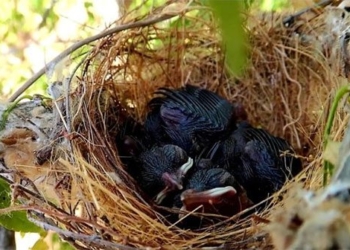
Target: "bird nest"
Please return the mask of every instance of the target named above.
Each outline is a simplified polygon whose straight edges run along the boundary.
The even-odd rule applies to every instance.
[[[173,249],[218,246],[233,248],[268,247],[272,244],[264,229],[274,208],[283,206],[283,196],[297,182],[310,189],[319,189],[322,184],[322,143],[325,123],[335,90],[344,83],[347,71],[340,34],[344,30],[332,30],[332,17],[344,24],[343,10],[332,7],[296,17],[291,20],[284,19],[290,15],[276,15],[248,14],[245,24],[250,43],[248,65],[240,77],[233,77],[226,68],[224,52],[217,25],[210,9],[197,1],[186,4],[171,1],[140,17],[133,11],[125,15],[118,23],[125,30],[110,34],[99,41],[92,49],[79,67],[79,76],[61,86],[54,84],[50,88],[62,95],[53,101],[49,124],[39,132],[32,126],[28,126],[31,132],[7,128],[2,136],[4,165],[11,170],[14,197],[18,202],[12,209],[27,209],[32,221],[45,229],[54,230],[78,249],[115,249],[156,248]],[[184,230],[166,220],[155,207],[144,200],[136,183],[125,171],[114,141],[122,123],[131,117],[142,123],[148,111],[147,104],[159,87],[179,88],[187,83],[209,89],[230,100],[242,103],[247,112],[249,121],[255,126],[263,127],[272,134],[284,138],[291,143],[303,161],[304,170],[272,197],[273,201],[261,212],[247,216],[240,214],[227,218],[221,216],[216,224],[199,230]],[[344,111],[339,111],[336,115],[332,135],[334,139],[340,139],[348,119]],[[41,132],[51,134],[44,140],[35,140]],[[57,124],[57,130],[52,130],[52,124]]]

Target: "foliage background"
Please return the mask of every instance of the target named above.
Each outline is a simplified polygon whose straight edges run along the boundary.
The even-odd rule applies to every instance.
[[[77,0],[73,1],[63,0],[16,0],[14,1],[1,1],[0,6],[2,13],[0,16],[0,51],[1,55],[0,60],[0,88],[2,97],[6,98],[35,73],[58,54],[75,42],[103,30],[119,16],[119,9],[116,0]],[[46,80],[44,76],[30,91],[31,93],[38,92],[42,92],[46,87]]]
[[[165,2],[165,0],[78,0],[71,1],[67,0],[15,0],[13,1],[0,1],[0,8],[3,12],[0,16],[0,36],[1,40],[0,45],[0,66],[0,96],[5,100],[21,85],[36,72],[43,67],[53,58],[75,42],[101,31],[119,17],[123,10],[120,6],[125,4],[126,8],[132,8],[140,4],[144,6],[145,11],[155,5],[157,5]],[[239,1],[247,3],[251,3],[258,8],[266,11],[273,10],[281,11],[287,8],[300,8],[310,4],[313,0],[228,0],[231,1]],[[47,79],[43,76],[27,93],[45,93]],[[226,0],[216,0],[225,2]]]

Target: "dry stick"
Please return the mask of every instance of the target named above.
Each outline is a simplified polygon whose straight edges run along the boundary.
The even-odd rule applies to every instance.
[[[302,87],[299,81],[296,80],[292,78],[288,72],[285,64],[284,55],[284,51],[282,51],[276,48],[276,52],[281,55],[280,60],[281,58],[281,64],[283,72],[287,79],[288,80],[293,83],[298,87],[297,102],[298,107],[301,107],[301,102],[300,100],[302,91]],[[281,95],[282,99],[287,111],[290,118],[294,120],[291,121],[283,127],[283,132],[289,126],[293,125],[294,126],[290,129],[294,130],[295,135],[298,135],[294,124],[299,121],[302,115],[302,112],[300,108],[298,116],[297,118],[293,118],[289,108],[284,97]],[[299,137],[300,136],[296,136],[297,144],[300,149],[301,147],[301,143]]]
[[[66,115],[67,133],[70,134],[71,132],[71,115],[70,110],[71,112],[70,106],[70,102],[69,93],[72,80],[76,72],[82,64],[83,64],[90,54],[89,52],[86,56],[84,56],[82,60],[77,64],[69,78],[67,85],[66,95],[65,98],[65,105]],[[71,141],[69,141],[70,149],[72,152],[72,148]]]
[[[260,240],[261,241],[268,237],[268,233],[264,232],[257,235],[254,235],[241,241],[236,242],[228,244],[225,249],[229,249],[229,247],[236,247],[245,244],[256,242]],[[241,249],[240,247],[239,249]]]
[[[63,214],[59,212],[50,210],[49,208],[45,208],[39,205],[35,206],[36,205],[27,205],[26,207],[24,206],[23,205],[21,210],[25,210],[33,216],[38,216],[39,218],[44,215],[54,219],[56,221],[60,223],[65,225],[69,225],[73,228],[73,225],[77,225],[81,228],[92,229],[97,230],[101,232],[107,233],[114,236],[114,240],[116,237],[123,242],[127,240],[127,238],[122,236],[116,235],[117,232],[114,228],[101,225],[97,222],[90,219],[74,216],[76,215],[69,215]],[[9,209],[4,208],[6,209],[0,209],[0,211],[7,210]]]
[[[67,56],[76,50],[83,46],[95,41],[112,34],[117,33],[129,29],[148,26],[162,21],[167,20],[178,15],[179,14],[165,14],[158,16],[144,20],[139,21],[132,23],[119,26],[105,31],[101,33],[85,39],[74,44],[70,47],[64,51],[48,63],[48,65],[54,65],[61,61]],[[13,102],[15,100],[26,90],[46,72],[46,66],[45,66],[20,87],[9,99],[9,102]]]
[[[84,242],[88,244],[96,245],[100,247],[102,247],[106,249],[113,249],[130,250],[134,250],[137,248],[130,247],[104,240],[100,237],[96,235],[87,235],[76,233],[75,233],[61,229],[57,227],[41,221],[35,219],[31,217],[28,217],[28,221],[29,220],[33,223],[39,227],[43,228],[46,231],[50,230],[53,231],[66,238],[70,238],[76,240],[78,240]]]

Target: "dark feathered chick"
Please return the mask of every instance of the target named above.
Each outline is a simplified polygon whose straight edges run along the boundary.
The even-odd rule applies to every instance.
[[[169,214],[165,209],[164,214],[168,220],[177,225],[178,227],[186,229],[196,229],[215,224],[220,218],[202,216],[202,213],[209,213],[230,216],[242,210],[246,207],[252,204],[248,199],[245,193],[232,176],[226,171],[224,169],[216,168],[206,158],[205,160],[201,159],[198,163],[197,161],[190,171],[189,176],[186,178],[184,190],[183,192],[179,191],[168,196],[162,205],[174,208],[179,213]],[[188,214],[188,212],[194,212],[194,214]]]
[[[162,145],[171,143],[171,140],[165,131],[163,121],[160,114],[160,106],[156,107],[152,107],[154,108],[149,112],[147,116],[144,124],[145,132],[146,145]]]
[[[135,163],[129,167],[129,171],[144,192],[156,201],[156,203],[161,203],[163,199],[167,196],[169,192],[183,189],[183,179],[190,168],[192,167],[193,161],[186,153],[186,152],[179,147],[174,145],[165,145],[159,147],[155,146],[150,149],[143,152],[135,159]]]
[[[199,207],[202,207],[201,212],[210,213],[215,213],[223,215],[231,216],[243,210],[252,204],[247,197],[245,192],[232,175],[222,168],[212,168],[208,169],[200,169],[193,174],[188,181],[185,190],[181,195],[181,200],[183,205],[182,209],[189,211],[194,210]]]
[[[118,133],[116,137],[116,144],[118,151],[119,156],[122,162],[127,166],[133,162],[135,157],[137,157],[141,152],[145,150],[145,131],[143,126],[135,120],[129,117],[121,126]]]
[[[294,152],[292,148],[285,140],[273,136],[264,130],[255,128],[244,122],[240,124],[236,130],[232,132],[230,136],[224,140],[218,142],[214,145],[209,154],[214,164],[216,164],[224,168],[232,174],[247,192],[248,196],[253,202],[258,203],[281,188],[286,180],[294,176],[302,170],[301,160],[292,156]]]
[[[241,105],[234,105],[225,99],[210,91],[190,85],[184,87],[179,89],[173,90],[165,88],[160,89],[157,93],[162,95],[151,100],[149,104],[152,110],[147,118],[145,125],[146,131],[155,138],[155,142],[162,142],[174,144],[182,148],[192,156],[200,151],[202,147],[206,146],[228,134],[235,126],[237,115],[244,116],[245,112]]]

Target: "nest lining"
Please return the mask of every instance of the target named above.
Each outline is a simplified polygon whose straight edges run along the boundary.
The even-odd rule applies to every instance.
[[[297,36],[301,31],[293,26],[287,28],[280,24],[285,16],[274,15],[265,19],[248,16],[247,27],[250,43],[249,66],[240,78],[232,78],[225,67],[223,50],[215,21],[210,9],[195,1],[189,7],[182,10],[170,26],[160,23],[140,28],[131,29],[105,37],[92,51],[81,68],[81,76],[76,79],[71,97],[72,138],[65,138],[54,145],[51,160],[43,164],[40,173],[34,173],[30,170],[36,167],[34,158],[25,163],[18,160],[11,165],[9,159],[7,165],[30,179],[38,186],[40,195],[52,199],[54,206],[45,200],[30,198],[36,205],[36,210],[59,222],[59,227],[73,233],[74,237],[61,233],[62,237],[68,239],[76,248],[101,249],[125,246],[173,249],[225,245],[233,248],[258,247],[268,247],[271,243],[262,229],[265,225],[260,219],[242,218],[238,215],[227,219],[218,224],[200,231],[182,230],[168,223],[151,205],[146,202],[136,184],[124,169],[115,146],[115,137],[121,124],[130,116],[142,122],[147,112],[147,103],[159,87],[177,88],[188,83],[214,91],[230,100],[241,102],[247,111],[249,120],[253,125],[265,128],[273,135],[283,137],[293,145],[303,159],[305,170],[295,178],[295,182],[300,182],[310,189],[320,189],[322,178],[322,137],[328,110],[334,91],[344,82],[338,75],[344,75],[344,64],[341,59],[340,46],[332,50],[327,50],[337,41],[329,38],[319,41],[327,31],[328,10],[318,14],[314,26],[308,21],[296,26],[305,28],[302,33],[307,39],[301,39]],[[273,198],[273,203],[257,216],[268,219],[273,208],[283,206],[282,195],[294,185],[293,181],[288,183]],[[335,139],[341,138],[348,117],[341,110],[336,117],[333,134]],[[169,2],[141,18],[151,17],[169,10],[168,6],[176,1]],[[98,235],[105,243],[97,240],[87,243],[80,235]],[[132,11],[122,19],[120,23],[135,21]],[[41,143],[31,142],[30,148],[41,149]],[[321,26],[319,33],[313,29],[312,33],[306,28]],[[18,140],[17,149],[23,142]],[[39,175],[42,181],[36,181]]]

